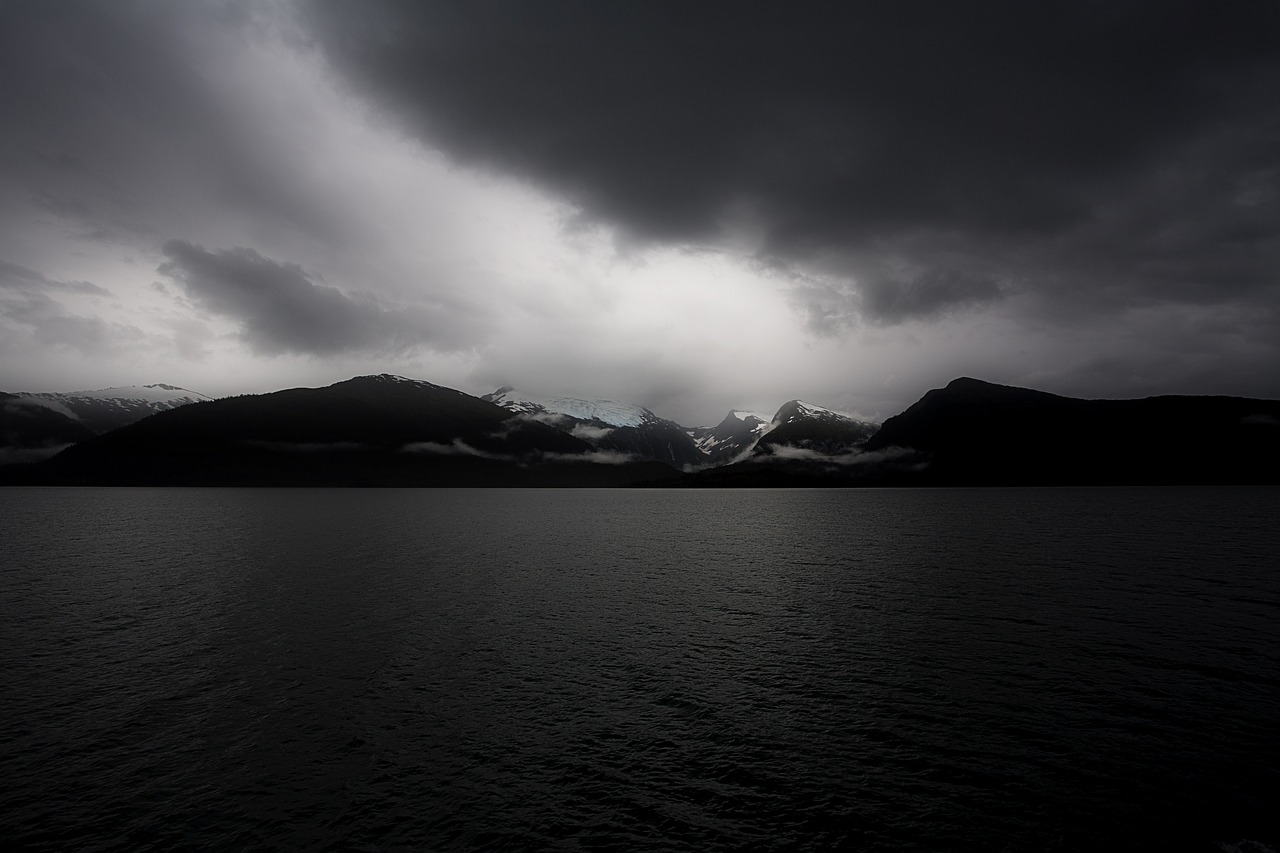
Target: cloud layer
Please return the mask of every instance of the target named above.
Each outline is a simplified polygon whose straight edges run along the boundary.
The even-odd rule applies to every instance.
[[[753,4],[596,4],[587,2],[430,4],[379,0],[371,4],[322,3],[313,19],[334,61],[425,139],[465,161],[522,175],[573,200],[588,217],[620,226],[638,240],[744,246],[765,263],[852,283],[843,301],[830,292],[821,317],[840,311],[890,324],[1031,291],[1059,301],[1134,304],[1154,299],[1213,304],[1275,287],[1280,202],[1277,157],[1280,10],[1272,4],[999,2],[976,8],[950,2]]]
[[[481,393],[509,384],[547,394],[626,398],[680,421],[716,423],[730,407],[769,410],[796,396],[886,417],[960,373],[1085,397],[1214,392],[1280,397],[1280,65],[1280,7],[1270,3],[886,3],[440,2],[324,0],[302,3],[12,0],[0,15],[0,389],[46,390],[164,381],[217,394],[332,382],[356,373],[393,371]]]
[[[268,355],[287,353],[322,356],[351,351],[391,354],[418,343],[440,338],[439,330],[431,329],[427,318],[393,308],[372,297],[353,296],[313,280],[313,276],[296,264],[274,261],[247,247],[214,251],[180,240],[169,240],[162,249],[167,260],[159,266],[159,272],[183,288],[199,307],[241,323],[243,340],[256,352]]]

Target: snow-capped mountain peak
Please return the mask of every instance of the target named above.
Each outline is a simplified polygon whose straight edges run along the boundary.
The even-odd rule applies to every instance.
[[[875,422],[796,399],[788,402],[779,409],[769,432],[761,437],[752,451],[753,457],[759,459],[776,458],[780,455],[790,454],[790,458],[804,458],[811,461],[828,460],[858,452],[878,427]]]
[[[861,423],[865,421],[861,418],[846,414],[821,406],[796,399],[785,403],[778,411],[772,420],[775,425],[779,425],[802,419],[835,422],[847,421]]]
[[[174,385],[156,383],[145,385],[119,386],[99,389],[68,392],[50,392],[24,393],[19,395],[28,403],[46,407],[79,421],[96,434],[123,426],[153,414],[180,406],[213,399],[202,394]]]
[[[762,413],[740,410],[731,410],[727,416],[744,423],[755,429],[759,429],[758,423],[766,426],[772,421],[771,417]]]
[[[340,386],[351,384],[358,386],[371,386],[388,387],[396,386],[408,388],[439,389],[443,387],[425,380],[415,379],[395,374],[383,373],[377,374],[360,375],[336,384]]]
[[[765,414],[743,410],[731,410],[716,426],[694,428],[686,431],[691,437],[700,451],[712,462],[722,462],[740,455],[751,448],[758,439],[772,428],[772,418]]]
[[[703,464],[703,456],[685,430],[674,422],[664,419],[645,407],[620,401],[532,395],[509,387],[504,387],[481,398],[517,414],[537,418],[565,431],[605,452],[658,461],[677,467],[689,467]]]
[[[45,398],[81,398],[90,400],[132,402],[181,404],[212,399],[202,394],[177,386],[160,383],[154,384],[112,387],[93,390],[86,390],[54,394],[34,394],[29,396]]]
[[[567,397],[545,397],[516,391],[510,387],[504,387],[481,398],[519,414],[561,414],[580,420],[594,421],[617,427],[637,427],[663,420],[654,413],[640,405],[610,400],[591,400]]]

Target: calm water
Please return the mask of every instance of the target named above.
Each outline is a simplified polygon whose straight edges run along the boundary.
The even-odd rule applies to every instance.
[[[747,849],[1141,849],[1266,850],[1280,835],[1280,666],[1280,490],[569,491],[0,489],[0,663],[0,814],[6,846],[122,850],[215,848],[740,850]]]

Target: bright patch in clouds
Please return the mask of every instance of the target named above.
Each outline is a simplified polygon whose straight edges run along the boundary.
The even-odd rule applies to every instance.
[[[747,258],[701,247],[625,246],[609,225],[582,225],[573,206],[511,178],[453,165],[342,87],[317,51],[281,38],[279,26],[248,34],[237,26],[186,29],[191,86],[225,117],[227,151],[208,162],[183,160],[148,129],[164,117],[141,115],[137,156],[120,155],[102,167],[131,188],[130,227],[105,236],[77,233],[75,216],[48,214],[28,227],[25,244],[44,248],[19,257],[53,275],[93,282],[110,296],[62,296],[67,322],[114,326],[115,332],[84,330],[54,349],[51,371],[24,375],[21,384],[44,387],[117,383],[124,379],[175,381],[213,395],[327,383],[357,372],[393,370],[479,393],[505,383],[549,393],[617,396],[660,407],[664,415],[693,421],[719,418],[718,408],[744,404],[776,405],[807,358],[802,312],[788,296],[787,283],[759,271]],[[49,328],[23,330],[6,342],[11,352],[33,345]]]

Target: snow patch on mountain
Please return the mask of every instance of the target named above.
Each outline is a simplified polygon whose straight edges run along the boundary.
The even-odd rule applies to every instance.
[[[842,414],[828,408],[807,403],[803,401],[797,401],[797,412],[801,415],[811,417],[816,417],[843,416]]]
[[[566,415],[579,420],[596,421],[616,427],[637,427],[662,420],[647,408],[634,404],[610,400],[590,400],[566,397],[546,397],[517,392],[513,388],[505,387],[481,398],[518,414],[536,414],[545,413]]]
[[[384,373],[382,374],[358,376],[349,381],[372,381],[396,384],[402,384],[434,389],[444,387],[424,380],[413,379],[399,375]]]
[[[192,403],[208,401],[212,398],[179,386],[157,383],[146,385],[123,386],[68,392],[25,392],[19,395],[26,404],[43,406],[80,422],[93,431],[99,433],[131,423],[153,414]]]
[[[878,426],[877,422],[863,416],[838,411],[796,399],[783,405],[774,416],[772,428],[776,428],[785,424],[801,421],[814,421],[830,423],[845,423],[869,428]]]
[[[48,394],[32,395],[44,398],[79,398],[124,403],[165,403],[171,406],[212,399],[196,392],[177,386],[158,383],[149,385],[112,387],[103,389],[78,391],[59,394]]]
[[[850,416],[825,407],[805,402],[797,399],[784,404],[775,415],[773,420],[780,424],[799,419],[834,420],[857,420]]]
[[[759,431],[767,428],[772,421],[771,417],[762,413],[740,410],[731,410],[729,416],[748,425],[754,431]]]
[[[713,427],[697,427],[684,430],[694,441],[695,445],[711,464],[727,464],[751,449],[759,439],[771,429],[773,425],[771,417],[762,413],[740,410],[731,410],[720,423]]]

